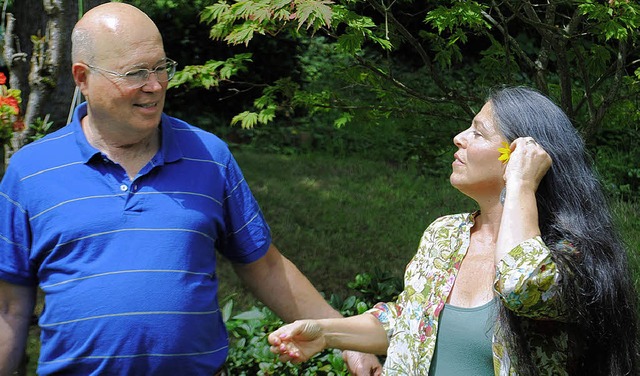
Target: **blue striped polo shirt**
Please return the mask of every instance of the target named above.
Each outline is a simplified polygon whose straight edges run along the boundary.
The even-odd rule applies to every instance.
[[[45,294],[45,307],[39,321],[42,343],[38,369],[40,375],[59,373],[67,375],[209,375],[224,363],[229,341],[218,304],[215,249],[235,263],[250,263],[262,257],[270,245],[271,235],[260,209],[227,146],[216,136],[167,115],[161,116],[161,149],[132,181],[124,170],[88,143],[81,128],[80,119],[87,114],[86,103],[77,108],[70,124],[38,141],[24,147],[13,156],[0,187],[0,279],[19,285],[39,286]]]

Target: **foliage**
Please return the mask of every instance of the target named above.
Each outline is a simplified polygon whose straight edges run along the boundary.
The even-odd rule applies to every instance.
[[[378,302],[382,302],[395,301],[398,295],[402,290],[403,286],[403,282],[401,278],[391,274],[387,271],[378,268],[371,273],[373,274],[365,273],[356,274],[354,281],[348,283],[349,287],[363,294],[363,298],[368,304],[370,306]]]
[[[266,338],[269,333],[284,324],[279,318],[267,308],[263,306],[255,307],[231,317],[231,312],[233,308],[233,301],[229,300],[222,309],[225,317],[225,323],[230,336],[230,344],[228,356],[225,366],[229,374],[241,376],[266,375],[281,375],[285,376],[302,375],[308,376],[317,375],[326,376],[349,375],[339,352],[331,350],[325,350],[304,364],[298,365],[280,362],[269,350],[269,345]]]
[[[598,132],[591,147],[599,173],[606,189],[611,197],[632,201],[640,196],[640,169],[637,161],[640,159],[640,147],[637,142],[640,138],[640,108],[638,100],[640,96],[633,96],[633,88],[623,88],[623,96],[612,108],[605,118],[607,126]]]
[[[290,1],[221,1],[204,8],[200,20],[210,25],[210,37],[217,43],[226,43],[229,48],[243,47],[240,59],[207,60],[203,68],[219,60],[232,74],[207,86],[215,90],[234,90],[247,100],[226,120],[233,125],[240,125],[239,133],[265,149],[287,153],[314,150],[334,152],[338,155],[358,155],[395,162],[413,161],[423,173],[438,175],[446,167],[451,138],[468,123],[484,99],[488,88],[504,85],[527,85],[536,87],[554,99],[567,113],[586,138],[611,193],[626,198],[639,194],[635,164],[639,146],[629,144],[624,148],[613,142],[613,133],[636,140],[640,135],[638,129],[631,126],[640,109],[640,78],[638,26],[640,19],[640,3],[625,1],[600,2],[588,0],[535,4],[510,1],[498,3],[459,1],[395,2],[388,4],[373,0],[347,0],[330,3],[316,0]],[[198,87],[200,78],[196,76],[180,82],[179,87]],[[281,65],[282,69],[270,77],[253,73]],[[271,53],[256,55],[268,42]],[[274,55],[282,57],[277,63],[271,60]]]
[[[314,375],[327,376],[349,375],[340,352],[332,349],[328,349],[320,353],[305,363],[298,365],[280,362],[270,351],[267,339],[268,334],[283,325],[283,321],[267,308],[261,305],[252,307],[248,310],[232,316],[234,302],[230,298],[222,308],[224,321],[230,336],[230,346],[226,365],[228,373],[241,376],[266,375],[281,375],[285,376],[302,375],[310,376]],[[374,304],[379,301],[388,300],[371,300],[367,298],[388,297],[394,297],[398,295],[403,285],[386,275],[379,279],[367,274],[357,274],[355,281],[348,285],[358,290],[367,291],[364,298],[352,295],[343,300],[335,294],[327,301],[344,316],[351,316],[363,313]]]
[[[636,145],[640,135],[640,130],[631,128],[621,130],[614,132],[602,132],[598,137],[603,140],[603,144],[595,149],[595,155],[596,161],[599,167],[599,172],[606,190],[612,197],[631,201],[640,197],[640,168],[638,164],[640,157],[640,149]]]
[[[4,153],[4,145],[8,144],[13,137],[13,133],[24,129],[24,124],[20,115],[21,91],[16,89],[11,89],[6,86],[6,76],[0,72],[0,152]]]
[[[241,71],[246,71],[246,63],[251,61],[251,54],[239,54],[225,61],[215,61],[211,60],[200,66],[187,66],[181,71],[177,72],[175,76],[169,84],[169,87],[176,87],[185,84],[190,88],[203,87],[207,89],[219,86],[221,80],[227,80],[232,76],[236,75]]]
[[[29,143],[39,139],[43,137],[50,132],[52,125],[53,127],[53,122],[49,121],[49,117],[47,114],[44,119],[39,117],[35,119],[33,123],[29,126],[30,132],[27,142]]]
[[[25,130],[25,124],[24,119],[20,110],[21,98],[21,91],[17,89],[11,89],[6,86],[6,76],[0,71],[0,153],[3,153],[0,157],[0,163],[4,164],[5,156],[5,145],[9,145],[17,132],[21,132]],[[49,132],[53,122],[49,121],[48,114],[45,119],[39,118],[34,119],[34,123],[29,126],[29,133],[24,143],[29,143],[42,137]],[[4,172],[4,165],[0,166],[0,178]]]
[[[474,106],[482,101],[483,88],[504,84],[524,84],[534,86],[555,98],[590,140],[597,133],[607,112],[620,96],[621,86],[632,87],[633,95],[640,93],[637,61],[639,42],[636,30],[640,22],[640,5],[630,1],[597,2],[592,0],[569,2],[552,2],[536,5],[514,1],[488,4],[474,1],[403,1],[388,4],[374,0],[347,0],[332,2],[321,0],[284,1],[280,0],[239,1],[219,1],[203,10],[201,20],[210,25],[210,38],[232,45],[249,45],[259,34],[275,38],[285,36],[301,43],[320,38],[328,45],[333,55],[348,57],[333,70],[345,87],[356,87],[362,96],[353,96],[349,90],[337,91],[319,87],[309,90],[314,84],[312,76],[300,77],[289,96],[274,98],[271,93],[283,91],[282,84],[291,85],[285,77],[274,79],[254,103],[255,109],[246,111],[234,120],[246,127],[270,121],[282,110],[290,113],[304,109],[312,112],[328,108],[341,109],[334,115],[335,125],[340,126],[365,113],[398,114],[409,108],[420,113],[436,112],[441,118],[448,118],[461,110],[470,118]],[[408,61],[422,71],[425,79],[413,82],[397,72]],[[457,106],[440,108],[434,105],[448,103]],[[268,107],[269,117],[258,115]],[[478,52],[468,49],[473,44]]]

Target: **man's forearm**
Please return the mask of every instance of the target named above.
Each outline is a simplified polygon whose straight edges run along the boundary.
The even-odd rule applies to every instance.
[[[341,317],[340,313],[331,307],[310,282],[297,268],[293,263],[281,254],[273,244],[267,254],[259,260],[251,264],[245,265],[235,265],[236,272],[256,297],[264,303],[280,317],[287,322],[291,322],[295,320],[309,318],[334,318]]]
[[[30,318],[26,317],[17,317],[5,314],[0,314],[0,376],[11,375],[18,367],[24,353]]]
[[[0,280],[0,376],[9,375],[16,370],[23,356],[29,327],[34,308],[36,292],[34,287],[14,285]]]

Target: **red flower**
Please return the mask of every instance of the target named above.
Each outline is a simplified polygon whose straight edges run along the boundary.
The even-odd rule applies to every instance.
[[[9,96],[10,97],[0,97],[0,106],[7,105],[11,107],[15,110],[15,114],[19,114],[19,104],[17,99],[13,97]]]
[[[0,85],[5,85],[6,83],[6,79],[7,81],[5,74],[2,72],[0,72]]]

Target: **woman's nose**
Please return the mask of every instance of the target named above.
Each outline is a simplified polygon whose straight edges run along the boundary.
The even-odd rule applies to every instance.
[[[454,145],[455,145],[461,148],[462,142],[463,137],[462,136],[464,132],[461,132],[454,136],[453,141]]]

